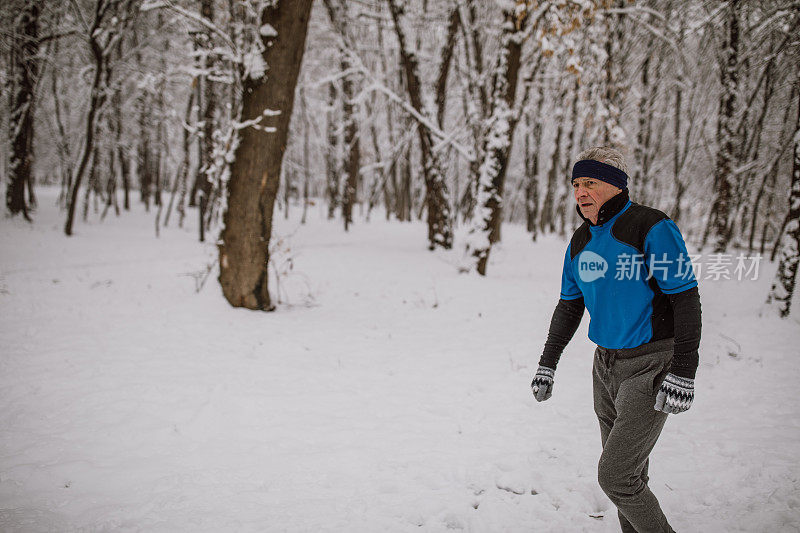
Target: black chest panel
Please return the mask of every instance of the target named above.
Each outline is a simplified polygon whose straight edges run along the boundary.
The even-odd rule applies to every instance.
[[[584,222],[574,233],[570,243],[570,258],[571,260],[582,251],[591,239],[591,233],[588,222]]]
[[[632,246],[642,254],[644,254],[644,242],[648,233],[656,223],[668,218],[666,214],[656,209],[640,205],[632,202],[629,208],[619,216],[612,226],[611,230],[613,237],[619,241]]]

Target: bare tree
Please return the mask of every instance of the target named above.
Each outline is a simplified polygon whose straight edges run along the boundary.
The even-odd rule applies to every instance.
[[[622,50],[625,36],[624,27],[625,18],[619,13],[609,13],[604,16],[606,30],[605,34],[606,38],[604,43],[605,53],[603,99],[605,116],[602,125],[602,140],[605,145],[622,145],[626,136],[621,126],[620,116],[623,104],[624,90],[623,76],[625,55]],[[626,0],[612,0],[611,5],[617,9],[623,8]]]
[[[294,102],[295,88],[303,57],[312,0],[283,0],[264,7],[260,15],[260,58],[270,71],[250,70],[244,74],[240,122],[245,125],[239,132],[238,143],[235,147],[228,183],[227,211],[223,215],[224,226],[219,247],[220,283],[225,297],[232,306],[258,310],[273,309],[268,288],[269,245],[272,231],[273,208],[280,180],[282,161]]]
[[[173,187],[164,221],[164,227],[168,225],[170,216],[176,195],[178,195],[178,209],[182,210],[188,188],[187,180],[190,161],[190,149],[192,129],[189,125],[191,118],[191,113],[194,105],[195,91],[190,89],[182,127],[182,158],[173,181]],[[194,78],[192,84],[196,83],[198,79]]]
[[[216,88],[211,71],[215,63],[214,50],[215,42],[211,33],[207,28],[215,23],[214,0],[201,0],[201,16],[206,24],[206,29],[198,34],[202,51],[203,72],[198,80],[202,89],[202,134],[199,138],[201,159],[198,166],[196,178],[200,195],[200,240],[204,241],[204,229],[208,224],[206,215],[210,208],[212,191],[214,184],[209,175],[213,164],[214,154],[214,133],[217,128],[216,113],[217,98],[216,93]]]
[[[433,249],[437,246],[447,249],[452,247],[453,238],[448,189],[446,183],[442,165],[434,147],[432,135],[427,127],[417,126],[421,156],[422,169],[426,187],[426,199],[429,249]],[[405,9],[395,0],[387,0],[399,45],[401,60],[405,75],[406,85],[411,105],[417,114],[425,117],[429,116],[423,106],[421,81],[419,77],[417,57],[408,49],[407,40],[400,21]]]
[[[299,92],[303,134],[303,145],[302,149],[303,165],[303,208],[301,220],[301,224],[305,224],[307,219],[307,214],[310,201],[310,183],[311,179],[310,156],[310,140],[311,120],[308,111],[308,104],[304,88],[301,86]]]
[[[796,283],[797,273],[800,262],[800,99],[798,99],[798,107],[796,124],[793,139],[793,160],[789,201],[789,210],[786,217],[786,231],[781,252],[781,257],[776,275],[768,297],[768,302],[776,306],[781,317],[789,316]],[[800,87],[800,76],[797,81]]]
[[[339,178],[338,135],[336,122],[338,115],[336,111],[337,94],[337,90],[334,82],[330,82],[328,93],[328,109],[326,115],[326,126],[327,142],[325,154],[326,170],[327,181],[326,184],[326,190],[328,201],[328,218],[333,219],[335,215],[335,211],[339,203]]]
[[[501,220],[502,200],[506,171],[515,127],[520,115],[514,108],[522,48],[529,13],[525,2],[517,2],[515,8],[506,7],[502,9],[503,20],[499,55],[492,74],[493,84],[490,97],[490,111],[486,136],[483,142],[483,158],[474,196],[477,208],[470,231],[470,236],[467,246],[467,255],[476,258],[478,274],[485,275],[491,245],[496,241]]]
[[[560,182],[563,178],[561,174],[562,170],[562,141],[564,136],[563,131],[567,122],[564,117],[565,111],[562,104],[567,100],[568,89],[570,84],[565,79],[560,82],[561,88],[557,100],[558,104],[553,115],[556,121],[555,145],[551,157],[551,162],[548,174],[544,198],[541,210],[539,225],[542,231],[554,232],[556,228],[555,226],[556,204],[556,191],[561,183]]]
[[[103,84],[108,79],[106,70],[111,68],[108,58],[116,42],[135,16],[137,7],[132,0],[96,0],[93,19],[91,25],[85,22],[85,18],[76,1],[74,5],[79,19],[84,22],[86,33],[94,64],[94,73],[91,87],[89,107],[86,118],[84,147],[82,154],[72,182],[65,231],[66,236],[71,236],[78,193],[91,156],[94,151],[94,146],[98,115],[107,98],[107,93]]]
[[[540,119],[544,98],[543,89],[537,96],[535,105],[530,106],[525,114],[526,133],[525,138],[525,173],[527,182],[525,186],[526,228],[532,235],[532,239],[536,241],[538,234],[539,210],[539,196],[538,192],[540,167],[540,154],[542,135],[542,123]],[[531,109],[536,109],[536,121],[532,122]]]
[[[11,148],[9,170],[9,183],[6,193],[6,205],[12,216],[21,212],[26,220],[31,221],[25,197],[25,191],[32,179],[31,173],[34,154],[34,130],[35,92],[39,73],[38,54],[40,45],[39,30],[40,0],[26,0],[16,19],[12,45],[11,78],[13,82],[10,101],[9,135]]]
[[[341,89],[342,102],[344,135],[343,140],[345,155],[342,167],[344,175],[344,184],[341,196],[342,215],[346,232],[353,221],[352,212],[356,197],[360,174],[361,149],[357,117],[358,107],[354,100],[355,94],[355,75],[353,71],[353,59],[357,45],[355,36],[351,30],[352,22],[349,17],[348,4],[342,0],[323,0],[331,22],[336,29],[340,36],[340,66],[342,74]]]
[[[346,156],[343,164],[344,176],[344,189],[341,196],[342,206],[342,215],[346,232],[353,221],[352,213],[353,207],[357,199],[357,191],[360,173],[361,150],[357,117],[358,109],[357,105],[354,101],[355,93],[354,82],[351,75],[345,75],[342,81],[342,92],[344,131],[343,141]],[[343,72],[350,70],[350,63],[345,52],[343,53],[341,67]]]
[[[739,80],[740,14],[740,0],[728,0],[726,18],[726,31],[722,46],[724,62],[720,67],[721,87],[717,132],[718,148],[714,173],[714,198],[708,228],[714,241],[714,252],[723,253],[727,248],[729,238],[728,227],[731,206],[733,166],[737,141],[733,124]]]

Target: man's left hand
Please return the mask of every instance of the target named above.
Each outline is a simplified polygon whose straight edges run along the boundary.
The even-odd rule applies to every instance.
[[[532,391],[534,396],[538,402],[544,401],[550,398],[552,395],[554,380],[554,369],[540,365],[538,368],[531,384]]]
[[[694,380],[677,376],[669,372],[661,384],[656,397],[655,410],[673,414],[677,414],[688,410],[691,406],[694,396]]]

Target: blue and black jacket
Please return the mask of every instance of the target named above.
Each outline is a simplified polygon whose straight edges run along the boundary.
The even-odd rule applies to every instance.
[[[563,350],[576,331],[586,307],[590,315],[589,338],[599,346],[610,349],[633,348],[653,341],[675,337],[674,354],[671,370],[673,374],[693,379],[698,365],[698,351],[701,327],[701,313],[697,284],[683,238],[675,223],[661,211],[631,202],[627,189],[607,201],[599,211],[596,225],[581,215],[585,221],[574,233],[565,254],[560,299],[553,316],[540,365],[555,369]]]

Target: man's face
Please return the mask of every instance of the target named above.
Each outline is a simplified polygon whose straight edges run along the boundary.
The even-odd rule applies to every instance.
[[[620,189],[608,183],[594,178],[584,177],[580,177],[573,180],[574,195],[578,206],[583,216],[589,219],[593,224],[597,224],[597,218],[599,210],[605,202],[622,191]]]

